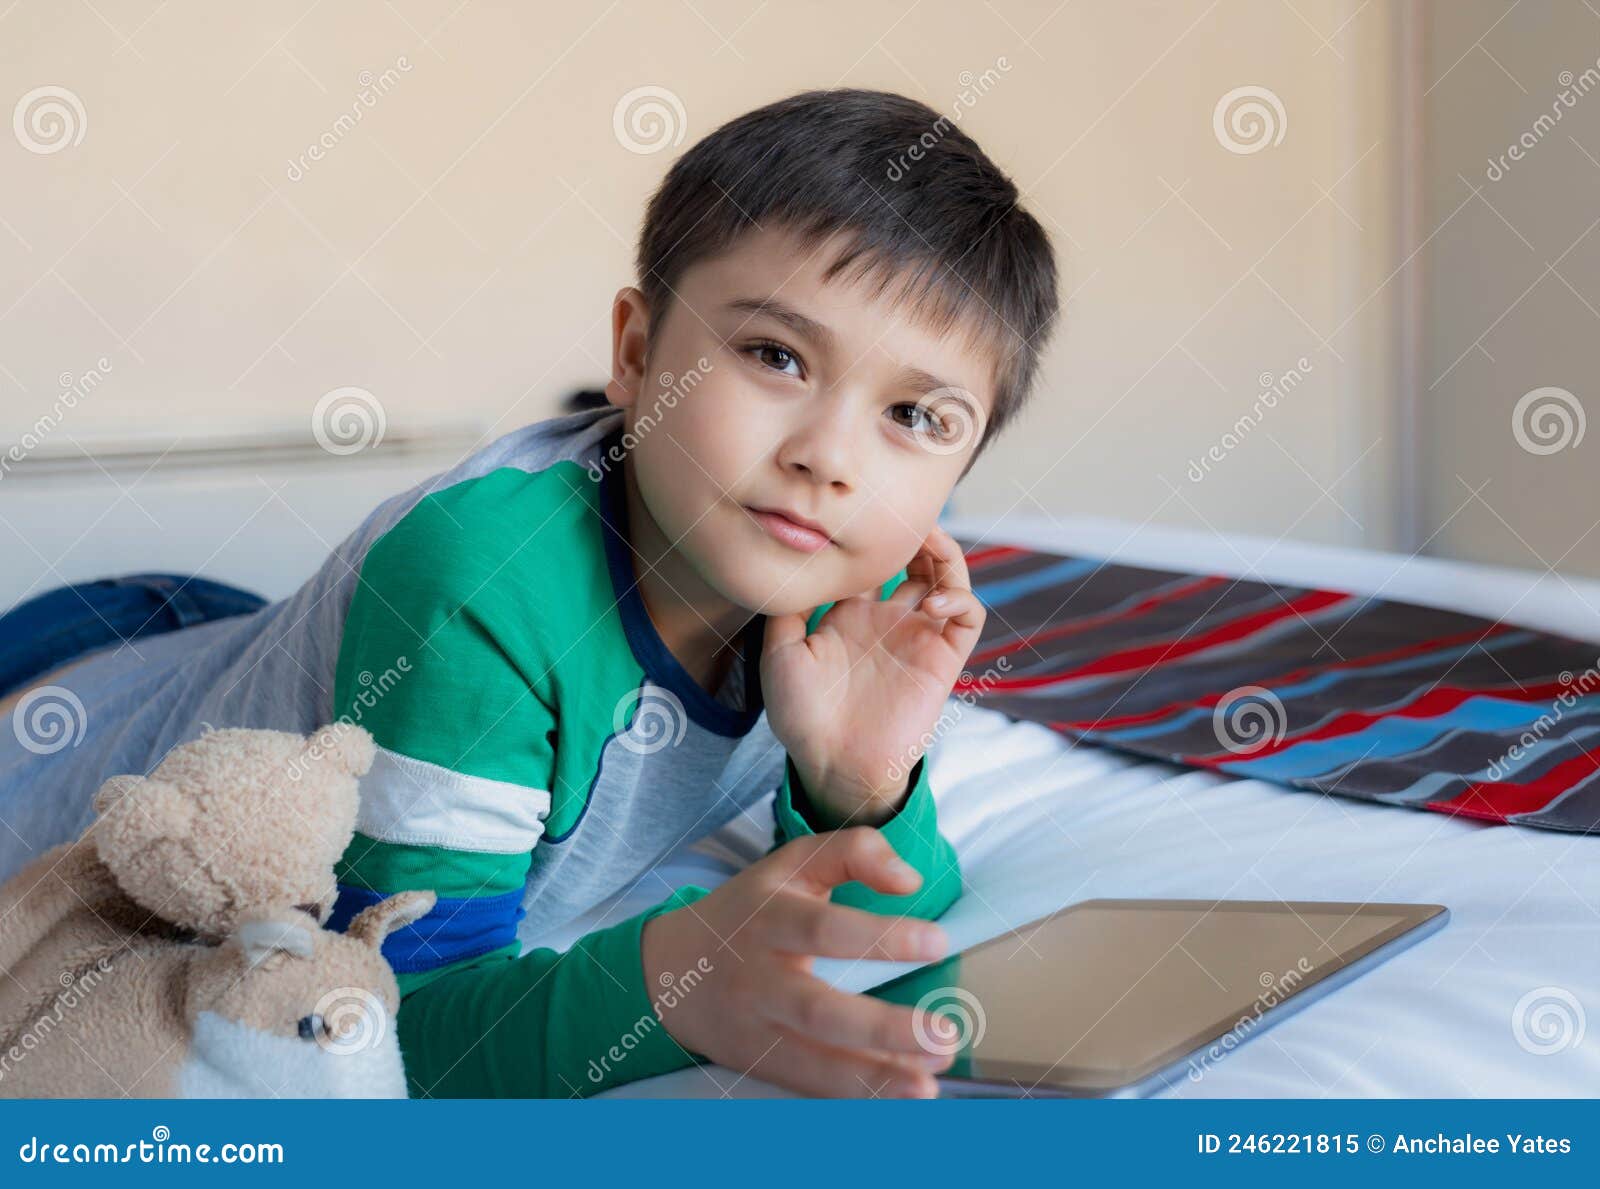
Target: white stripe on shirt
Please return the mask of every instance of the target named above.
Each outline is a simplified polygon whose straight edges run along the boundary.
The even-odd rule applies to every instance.
[[[366,836],[385,842],[491,853],[530,852],[541,836],[552,804],[550,791],[462,773],[379,747],[371,770],[360,780],[360,801],[356,828]]]

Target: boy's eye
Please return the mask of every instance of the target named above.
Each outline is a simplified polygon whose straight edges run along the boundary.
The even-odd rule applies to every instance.
[[[912,403],[903,403],[893,407],[891,415],[903,412],[908,413],[908,419],[899,421],[901,425],[918,435],[941,437],[947,432],[947,428],[942,420],[928,406]]]
[[[749,349],[763,365],[784,374],[799,376],[799,359],[786,348],[776,343],[764,342],[755,345]]]

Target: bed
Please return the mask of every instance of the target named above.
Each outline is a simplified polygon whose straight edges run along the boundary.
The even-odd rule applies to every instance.
[[[1006,932],[1069,903],[1095,897],[1377,900],[1443,902],[1453,917],[1442,931],[1210,1064],[1198,1080],[1177,1076],[1154,1093],[1158,1097],[1590,1097],[1600,1093],[1600,1033],[1586,1034],[1589,1014],[1600,1013],[1600,837],[1508,826],[1313,793],[1195,770],[1067,741],[1045,727],[966,707],[930,757],[943,828],[961,855],[966,891],[942,921],[958,949]],[[1307,582],[1471,612],[1600,642],[1600,582],[1461,563],[1087,519],[1010,519],[998,523],[953,519],[946,526],[960,538],[1275,581]],[[562,946],[584,931],[643,909],[683,882],[713,886],[765,851],[772,831],[769,805],[674,855],[627,892],[553,934],[526,941]],[[612,1095],[710,1097],[780,1094],[755,1076],[701,1066],[620,1087]],[[818,962],[818,973],[841,987],[864,990],[910,968],[901,964]]]

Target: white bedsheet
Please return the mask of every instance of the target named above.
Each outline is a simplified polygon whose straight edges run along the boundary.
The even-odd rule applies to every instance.
[[[1232,1051],[1195,1081],[1179,1076],[1157,1096],[1249,1097],[1492,1096],[1600,1096],[1600,838],[1483,823],[1231,778],[1068,743],[1046,728],[967,708],[931,754],[942,828],[961,854],[966,892],[942,921],[958,949],[995,936],[1070,903],[1094,897],[1139,897],[1438,902],[1453,915],[1443,930]],[[1010,523],[986,539],[1144,562],[1313,583],[1484,612],[1596,639],[1597,584],[1443,562],[1297,545],[1280,548],[1249,540],[1082,521],[1059,525]],[[672,886],[690,882],[713,886],[764,850],[771,833],[770,806],[676,856],[632,891],[543,941],[554,945],[655,902]],[[698,1067],[621,1087],[614,1095],[746,1096],[777,1093],[758,1078]],[[841,986],[864,990],[911,967],[896,964],[820,962],[818,972]],[[1546,1026],[1565,1030],[1568,1042],[1541,1054]],[[957,536],[976,536],[988,526],[957,523]]]

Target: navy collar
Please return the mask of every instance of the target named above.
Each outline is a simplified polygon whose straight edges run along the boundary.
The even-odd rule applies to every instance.
[[[634,575],[628,523],[622,443],[623,431],[620,425],[600,443],[601,473],[598,486],[604,548],[616,604],[631,651],[649,678],[679,698],[692,721],[717,734],[733,738],[747,733],[760,717],[763,707],[759,668],[767,616],[758,614],[741,630],[739,663],[744,665],[744,711],[737,710],[717,700],[687,672],[661,639],[645,607]]]

